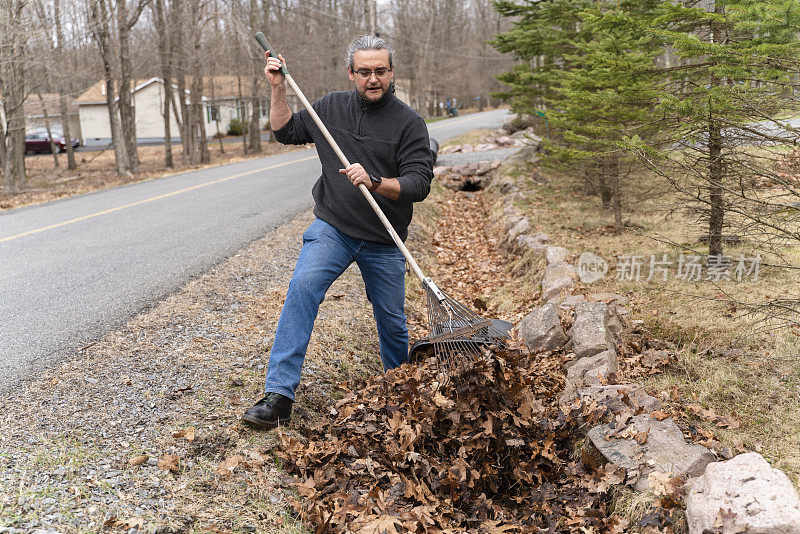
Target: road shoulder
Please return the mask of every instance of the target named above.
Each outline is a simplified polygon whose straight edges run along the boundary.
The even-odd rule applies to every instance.
[[[246,529],[255,524],[294,529],[294,520],[287,515],[279,470],[270,452],[276,441],[273,434],[250,431],[237,422],[241,412],[261,396],[267,354],[305,227],[313,218],[307,212],[270,233],[74,357],[2,397],[3,415],[0,425],[2,480],[0,487],[0,524],[27,531],[51,527],[69,531],[99,530],[103,525],[153,528]],[[358,271],[354,266],[332,286],[322,306],[306,362],[295,418],[287,432],[304,427],[336,393],[335,382],[368,372],[380,372],[377,337]]]

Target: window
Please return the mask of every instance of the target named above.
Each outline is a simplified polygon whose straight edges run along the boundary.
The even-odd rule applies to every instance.
[[[220,119],[219,107],[216,105],[206,105],[207,118],[207,122],[219,121]]]

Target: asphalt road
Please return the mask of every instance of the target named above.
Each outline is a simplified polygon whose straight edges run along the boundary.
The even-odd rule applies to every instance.
[[[175,291],[185,283],[284,222],[312,207],[311,187],[321,171],[314,148],[171,176],[0,213],[0,390],[9,389],[117,327],[143,309]],[[441,142],[475,128],[499,126],[508,117],[503,109],[438,121],[429,125],[430,134]]]

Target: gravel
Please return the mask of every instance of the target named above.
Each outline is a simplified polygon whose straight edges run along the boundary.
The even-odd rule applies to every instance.
[[[0,534],[35,531],[64,532],[97,531],[106,523],[123,532],[136,528],[141,532],[196,530],[247,530],[254,525],[291,525],[295,522],[285,514],[280,470],[271,455],[276,435],[251,431],[239,424],[239,414],[262,395],[265,359],[301,242],[301,234],[313,217],[308,212],[269,234],[85,350],[0,398]],[[350,376],[380,370],[375,327],[357,268],[353,267],[333,285],[321,310],[306,362],[295,418],[285,431],[292,433],[328,403],[337,382]],[[227,456],[256,454],[267,459],[263,467],[235,470],[229,481],[217,474],[217,467]],[[171,453],[179,458],[177,472],[167,472],[158,461]],[[191,426],[197,428],[195,441],[173,436],[174,431]],[[131,465],[127,460],[142,454],[150,457],[140,465]],[[258,501],[260,506],[243,506]]]

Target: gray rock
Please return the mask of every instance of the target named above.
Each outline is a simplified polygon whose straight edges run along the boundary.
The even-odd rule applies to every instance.
[[[711,463],[706,468],[704,474],[694,481],[686,498],[686,512],[690,534],[701,534],[704,530],[713,528],[721,510],[725,511],[733,531],[757,534],[787,534],[800,532],[800,499],[792,483],[782,471],[772,468],[760,454],[752,452],[739,455],[728,461]],[[744,528],[739,531],[735,527]]]
[[[616,353],[613,349],[592,356],[579,359],[570,364],[567,370],[567,381],[578,387],[585,385],[601,384],[604,378],[606,378],[613,372],[618,372],[618,361]]]
[[[577,304],[582,303],[587,301],[586,296],[581,294],[575,295],[568,295],[559,305],[561,309],[566,310],[572,310]]]
[[[600,425],[593,428],[588,432],[588,436],[596,448],[611,462],[628,470],[629,482],[637,491],[645,491],[649,490],[648,473],[655,471],[675,476],[697,477],[702,474],[707,465],[715,460],[714,455],[705,447],[687,444],[681,431],[671,418],[659,421],[645,414],[634,416],[631,425],[615,435],[615,430],[608,425]],[[632,437],[638,435],[646,436],[644,443],[640,444]],[[622,434],[629,437],[617,437]]]
[[[543,233],[538,233],[532,236],[533,239],[544,244],[549,244],[550,240],[548,235]]]
[[[615,336],[619,336],[623,330],[623,325],[621,320],[619,316],[615,313],[610,313],[609,319],[607,325],[608,330]]]
[[[479,143],[481,144],[476,144],[474,147],[474,151],[479,152],[496,149],[499,148],[496,144],[490,143]]]
[[[661,409],[662,405],[659,400],[645,392],[643,387],[633,384],[625,384],[623,385],[594,385],[577,388],[577,395],[584,401],[594,400],[604,405],[614,414],[620,413],[628,409],[635,411],[641,409],[647,414]]]
[[[577,274],[574,266],[564,263],[557,263],[555,264],[550,264],[546,267],[542,283],[542,299],[546,301],[552,300],[560,296],[564,292],[570,292],[574,287],[575,281]]]
[[[538,241],[528,234],[524,234],[516,237],[514,243],[516,247],[524,251],[530,251],[543,256],[546,251],[547,245],[544,244]]]
[[[527,346],[533,350],[543,350],[552,351],[560,349],[567,343],[568,339],[561,324],[557,308],[554,304],[548,303],[541,307],[535,309],[522,320],[518,327],[519,331]]]
[[[539,150],[539,146],[527,146],[521,148],[513,155],[509,157],[506,161],[507,164],[534,164],[538,163],[539,159],[536,154]]]
[[[517,222],[517,223],[509,232],[509,240],[514,241],[517,236],[527,233],[531,226],[527,218],[523,218]]]
[[[566,263],[567,258],[570,254],[568,250],[562,247],[558,246],[548,246],[546,252],[546,259],[548,264]]]
[[[607,304],[600,302],[588,303],[579,303],[575,305],[575,317],[571,331],[574,352],[578,358],[584,358],[614,348],[614,341],[608,328],[609,312]]]
[[[505,220],[504,227],[505,231],[508,232],[512,230],[524,217],[516,213],[512,213],[507,216]]]

